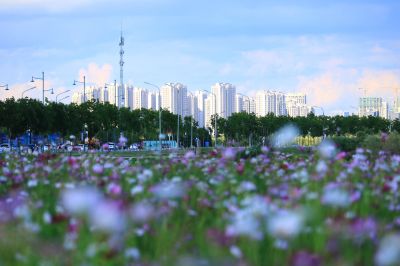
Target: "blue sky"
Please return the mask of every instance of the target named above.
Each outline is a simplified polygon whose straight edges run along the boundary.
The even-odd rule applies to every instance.
[[[301,1],[230,1],[130,0],[73,0],[65,1],[43,0],[1,0],[0,11],[0,83],[10,83],[11,92],[0,91],[0,99],[13,95],[20,97],[22,91],[32,85],[29,81],[32,75],[39,76],[44,70],[48,88],[53,87],[57,93],[69,89],[75,92],[78,88],[72,86],[72,81],[85,74],[90,82],[102,84],[119,78],[119,51],[118,42],[122,23],[126,42],[125,49],[125,81],[136,86],[145,86],[144,81],[160,84],[167,82],[181,82],[187,85],[189,90],[208,89],[214,82],[229,82],[235,84],[239,92],[252,95],[258,90],[302,91],[307,93],[310,104],[321,106],[330,114],[341,110],[353,111],[362,92],[359,87],[367,88],[368,95],[382,95],[390,101],[394,96],[394,88],[400,88],[400,34],[399,1],[343,1]],[[27,92],[30,97],[40,97],[40,90]]]

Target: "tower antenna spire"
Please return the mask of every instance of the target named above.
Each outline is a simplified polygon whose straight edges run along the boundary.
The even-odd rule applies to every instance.
[[[120,63],[119,61],[120,67],[120,80],[121,92],[121,96],[124,92],[124,89],[123,74],[124,58],[123,60],[124,52],[124,40],[122,26],[122,21],[121,24],[121,34],[119,46],[120,46]],[[117,97],[118,103],[119,101],[119,97]]]

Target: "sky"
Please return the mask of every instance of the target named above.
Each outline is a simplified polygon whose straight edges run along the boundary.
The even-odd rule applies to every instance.
[[[228,82],[235,85],[238,92],[254,97],[257,90],[273,90],[285,92],[306,92],[309,105],[321,106],[328,115],[344,111],[356,112],[359,97],[363,95],[384,97],[389,102],[393,100],[400,85],[400,0],[337,0],[333,1],[301,0],[292,1],[222,0],[185,1],[179,0],[0,0],[0,85],[9,83],[9,92],[0,87],[0,99],[12,96],[20,98],[23,91],[35,85],[41,87],[40,81],[30,83],[32,76],[40,77],[44,70],[46,89],[54,88],[55,95],[45,94],[54,101],[56,94],[70,90],[66,95],[83,88],[72,86],[74,79],[81,79],[84,74],[89,84],[103,85],[119,78],[119,40],[122,26],[125,39],[124,82],[134,86],[149,88],[144,81],[160,85],[169,82],[180,82],[187,85],[189,91],[208,89],[217,82]],[[26,92],[25,96],[41,99],[41,90],[36,89]]]

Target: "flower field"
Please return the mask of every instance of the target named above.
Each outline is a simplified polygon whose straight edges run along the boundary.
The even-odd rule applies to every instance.
[[[135,160],[116,158],[106,154],[84,154],[77,156],[44,153],[22,156],[3,154],[0,158],[0,265],[237,265],[292,265],[296,266],[339,265],[400,265],[400,201],[398,185],[400,181],[400,156],[383,154],[375,155],[359,148],[353,155],[335,151],[331,145],[322,143],[319,148],[311,151],[280,151],[263,148],[257,153],[231,148],[216,150],[200,155],[190,151],[183,155],[171,154],[167,157],[139,158]]]

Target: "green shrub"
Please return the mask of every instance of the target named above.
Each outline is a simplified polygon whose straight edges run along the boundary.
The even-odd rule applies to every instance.
[[[396,132],[392,132],[383,143],[383,150],[389,153],[394,154],[400,154],[400,134]]]
[[[375,135],[368,135],[364,140],[362,144],[362,146],[363,148],[371,150],[374,153],[376,153],[382,150],[383,150],[383,143],[380,136]]]
[[[339,136],[335,136],[337,137],[332,137],[331,140],[336,144],[338,149],[342,151],[348,152],[352,152],[356,150],[359,146],[360,147],[363,140],[363,138],[359,137],[353,137]]]

